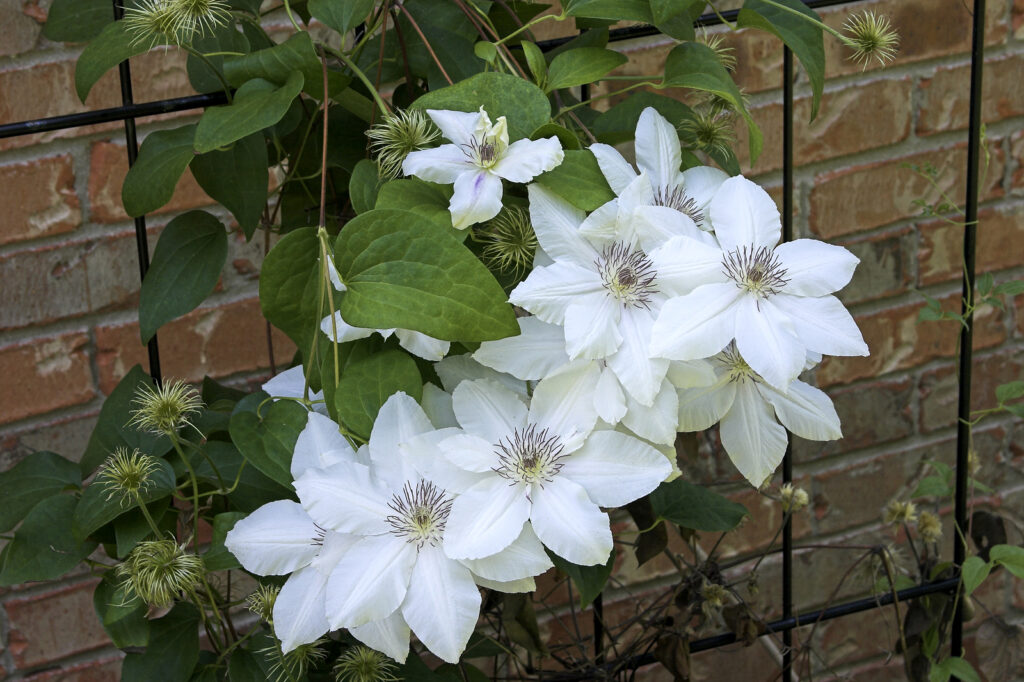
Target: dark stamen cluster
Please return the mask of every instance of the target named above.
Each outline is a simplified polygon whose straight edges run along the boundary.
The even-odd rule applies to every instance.
[[[565,455],[561,455],[563,448],[558,435],[550,435],[547,428],[538,430],[536,424],[531,424],[523,430],[516,429],[512,437],[503,439],[495,446],[500,465],[492,470],[509,481],[532,483],[551,482],[563,465],[560,461]]]
[[[772,248],[768,247],[757,248],[744,246],[730,252],[724,256],[722,263],[725,275],[734,281],[740,289],[744,289],[761,299],[778,294],[789,281],[786,269],[782,267],[780,261]]]
[[[657,274],[651,261],[644,252],[624,243],[617,242],[605,248],[600,259],[595,262],[604,287],[608,291],[625,306],[630,305],[639,308],[648,308],[652,295],[658,291],[655,281]]]
[[[421,480],[414,486],[409,483],[404,484],[401,495],[395,494],[387,505],[396,513],[385,518],[392,528],[391,533],[400,537],[406,537],[408,541],[416,544],[418,549],[428,542],[433,545],[440,541],[453,501],[446,496],[446,492],[430,482]]]
[[[482,164],[488,164],[494,161],[497,155],[497,146],[492,142],[488,142],[483,139],[477,139],[475,136],[471,138],[469,143],[460,145],[468,158],[473,161],[476,161]]]
[[[314,523],[316,529],[315,533],[317,534],[311,539],[311,544],[315,546],[323,546],[325,539],[327,531],[318,524]]]
[[[697,226],[701,226],[704,216],[697,205],[695,200],[687,195],[685,191],[681,186],[669,187],[657,187],[654,192],[654,201],[656,206],[663,206],[674,209],[690,217]]]

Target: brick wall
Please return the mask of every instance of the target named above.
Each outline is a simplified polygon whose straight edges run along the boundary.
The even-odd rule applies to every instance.
[[[954,307],[959,299],[960,230],[941,221],[919,219],[910,201],[925,195],[928,186],[902,164],[928,161],[946,170],[940,184],[963,201],[970,17],[961,0],[872,0],[855,4],[888,14],[903,35],[899,59],[886,70],[854,66],[835,43],[826,43],[829,77],[819,119],[808,125],[809,89],[801,75],[796,102],[796,232],[846,245],[863,262],[842,298],[855,314],[873,354],[869,358],[829,359],[814,373],[836,402],[846,438],[830,444],[796,441],[796,476],[813,497],[812,511],[796,521],[798,542],[872,544],[889,537],[879,523],[882,506],[912,490],[930,458],[952,462],[955,433],[955,323],[914,323],[922,301],[909,288],[918,288]],[[133,229],[120,207],[120,187],[126,168],[122,128],[107,124],[0,141],[0,377],[0,469],[8,468],[33,449],[51,449],[73,458],[80,454],[104,397],[133,364],[146,361],[137,330],[138,278]],[[1024,276],[1024,78],[1024,0],[988,0],[984,112],[990,161],[982,192],[977,265],[1000,281]],[[61,581],[0,591],[0,678],[79,681],[116,680],[120,663],[92,617],[92,579],[83,573]],[[194,380],[209,376],[250,384],[267,374],[269,359],[255,291],[263,241],[234,237],[221,284],[202,308],[160,330],[164,374]],[[108,73],[83,106],[73,93],[75,47],[50,43],[39,35],[48,0],[0,0],[0,123],[119,105],[117,78]],[[728,37],[740,64],[737,77],[765,134],[765,152],[752,170],[741,155],[743,168],[778,195],[781,178],[781,45],[767,34],[744,32]],[[892,617],[875,613],[822,625],[813,641],[829,667],[818,679],[841,673],[858,680],[902,679],[900,664],[886,662],[893,643]],[[1024,375],[1024,299],[1004,310],[983,308],[977,317],[974,405],[989,406],[996,384]],[[1017,522],[1024,516],[1023,425],[995,418],[975,430],[982,479],[997,490],[980,502]],[[693,656],[697,679],[772,680],[777,650],[759,645]],[[849,550],[799,552],[795,561],[797,604],[808,608],[822,603],[850,562]],[[189,94],[183,59],[159,50],[132,60],[137,101]],[[755,514],[755,520],[722,544],[727,557],[743,557],[769,541],[779,519],[777,505],[737,485],[736,494]],[[150,245],[174,213],[211,203],[188,175],[169,206],[149,218]],[[650,73],[659,68],[672,43],[651,37],[616,47],[630,54],[630,72]],[[1023,588],[999,577],[981,593],[987,607],[1017,619]],[[621,568],[628,584],[618,594],[645,595],[669,570],[657,561],[638,569],[626,562]],[[687,473],[703,483],[730,479],[730,465],[710,457],[705,447]],[[770,558],[762,566],[762,603],[778,609],[778,564]],[[179,115],[140,120],[141,134],[181,122]],[[821,11],[829,25],[841,26],[851,7]],[[276,336],[277,362],[287,361],[293,348]],[[861,584],[841,589],[843,597],[864,590]],[[544,628],[556,636],[558,625],[552,620]],[[665,679],[652,670],[643,679]]]

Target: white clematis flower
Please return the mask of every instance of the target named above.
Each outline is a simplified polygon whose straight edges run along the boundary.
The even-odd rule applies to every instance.
[[[687,360],[715,355],[734,339],[740,353],[752,369],[775,388],[784,392],[804,366],[809,352],[836,355],[868,355],[868,349],[852,317],[837,298],[829,294],[847,285],[859,260],[844,248],[807,238],[780,244],[781,226],[779,212],[769,195],[759,186],[739,175],[724,182],[709,205],[709,215],[720,249],[682,236],[670,251],[676,269],[690,277],[689,288],[665,303],[654,325],[650,352],[653,357]]]
[[[300,365],[279,373],[261,386],[262,390],[275,399],[288,398],[303,398],[303,390],[307,391],[304,398],[313,402],[312,409],[323,415],[328,414],[324,399],[323,391],[311,392],[306,385],[302,366]]]
[[[501,210],[502,179],[517,183],[526,183],[541,173],[551,170],[562,162],[564,154],[556,136],[537,140],[520,139],[510,145],[505,116],[500,116],[493,125],[482,105],[478,113],[427,109],[427,113],[450,143],[437,148],[410,152],[403,164],[403,172],[427,181],[442,184],[454,184],[454,192],[449,205],[454,227],[460,230],[495,217]]]
[[[713,358],[718,380],[710,387],[679,390],[679,413],[680,429],[684,431],[701,431],[720,421],[720,437],[723,446],[736,467],[753,486],[759,487],[770,477],[784,457],[787,444],[786,429],[803,438],[821,441],[841,438],[840,420],[829,397],[823,391],[795,379],[784,393],[766,382],[746,363],[733,343],[727,349]]]
[[[537,537],[555,553],[580,566],[606,563],[613,546],[608,516],[600,507],[622,506],[650,492],[671,474],[671,466],[663,455],[635,437],[613,431],[593,432],[597,417],[589,401],[599,375],[594,367],[587,371],[562,372],[538,383],[528,408],[517,395],[497,383],[485,380],[463,381],[453,392],[453,409],[463,430],[449,429],[435,435],[432,443],[443,455],[443,462],[421,454],[417,461],[428,461],[434,475],[460,494],[454,499],[444,534],[444,550],[449,556],[470,560],[490,557],[516,543],[526,527],[531,526]],[[421,444],[414,440],[409,446],[417,450]]]

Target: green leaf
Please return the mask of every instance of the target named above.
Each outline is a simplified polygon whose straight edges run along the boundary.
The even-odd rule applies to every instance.
[[[323,99],[323,74],[321,60],[309,34],[303,31],[294,34],[281,44],[242,56],[226,59],[224,65],[224,74],[229,84],[239,87],[257,78],[281,86],[291,83],[297,71],[302,78],[298,85],[299,90],[303,89],[317,99]],[[340,92],[347,87],[351,79],[337,72],[328,71],[328,88],[331,94]]]
[[[999,285],[994,288],[993,293],[999,295],[1005,295],[1014,296],[1024,294],[1024,280],[1014,280]]]
[[[154,252],[152,263],[143,281],[139,304],[139,321],[142,343],[147,343],[162,325],[195,309],[215,288],[227,258],[228,242],[224,226],[214,215],[198,210],[184,213],[170,222],[161,234]]]
[[[487,72],[474,75],[453,85],[426,93],[413,103],[412,107],[472,112],[478,111],[482,105],[493,121],[502,116],[506,116],[510,142],[527,136],[534,130],[550,120],[551,111],[549,102],[543,91],[534,84],[514,76],[493,72]]]
[[[179,180],[193,158],[193,146],[196,130],[196,125],[189,125],[174,129],[152,132],[142,143],[137,161],[128,171],[122,189],[122,201],[127,214],[134,217],[155,211],[170,201]]]
[[[106,25],[114,21],[111,3],[106,0],[55,0],[50,7],[42,33],[47,39],[58,42],[87,42],[98,36]]]
[[[193,156],[191,162],[191,170],[197,182],[208,195],[231,211],[247,239],[251,239],[258,225],[267,201],[267,191],[269,180],[268,166],[269,162],[265,137],[258,132],[237,141],[227,149]]]
[[[581,85],[595,81],[629,60],[626,56],[618,52],[602,48],[592,47],[576,49],[560,54],[553,59],[548,69],[547,85],[545,91],[549,92],[554,90]]]
[[[122,379],[103,403],[97,422],[80,461],[80,469],[83,475],[91,474],[117,447],[137,448],[143,452],[157,457],[161,456],[171,448],[171,442],[164,436],[158,436],[139,430],[128,424],[130,412],[133,407],[132,402],[138,390],[144,386],[153,388],[153,381],[138,365],[134,365]]]
[[[785,10],[768,4],[762,0],[747,0],[738,15],[737,27],[754,27],[770,32],[778,37],[788,46],[801,62],[808,76],[812,92],[812,105],[810,119],[814,119],[818,111],[825,78],[825,64],[823,32],[820,27]],[[820,17],[800,0],[774,0],[815,21],[820,21]]]
[[[917,486],[911,496],[912,498],[925,497],[947,497],[952,494],[952,490],[948,483],[940,477],[934,476],[929,476],[922,479]]]
[[[117,558],[122,559],[127,556],[134,547],[152,533],[152,529],[141,510],[137,508],[128,511],[117,518],[113,524],[116,543],[116,552]],[[165,497],[147,505],[147,509],[157,524],[160,530],[170,530],[173,534],[176,517],[164,519],[164,515],[170,504],[170,497]]]
[[[616,197],[600,169],[595,156],[588,150],[565,150],[563,162],[552,170],[542,174],[535,179],[539,184],[557,194],[581,210],[591,211]]]
[[[695,40],[694,22],[707,3],[703,0],[651,0],[650,4],[654,25],[662,32],[679,41]]]
[[[149,644],[143,653],[132,652],[125,657],[121,673],[123,682],[150,682],[155,679],[164,682],[187,682],[199,657],[199,640],[198,636],[199,614],[195,607],[186,602],[179,602],[165,617],[149,622],[150,631]]]
[[[951,657],[941,661],[932,668],[929,674],[929,678],[930,682],[946,682],[951,676],[955,676],[962,682],[980,682],[980,678],[969,662],[962,658],[958,657]]]
[[[352,172],[349,183],[349,194],[353,209],[358,214],[366,213],[374,208],[382,179],[379,174],[377,163],[368,159],[362,159],[356,165]]]
[[[39,501],[57,494],[68,488],[81,488],[81,473],[78,465],[54,453],[42,451],[29,454],[12,468],[0,474],[0,498],[3,502],[0,506],[0,532],[5,532],[11,529],[21,521]]]
[[[600,141],[609,144],[615,144],[634,139],[635,131],[640,115],[645,108],[652,107],[674,126],[678,126],[683,119],[692,116],[692,110],[685,104],[675,99],[647,91],[637,91],[599,116],[592,128],[593,131]]]
[[[688,42],[675,46],[666,59],[664,86],[686,88],[710,92],[720,96],[732,104],[736,111],[742,115],[748,125],[751,163],[755,162],[761,151],[763,140],[761,133],[744,105],[742,95],[726,69],[722,66],[713,50],[705,45],[694,42]]]
[[[409,211],[429,220],[441,228],[448,231],[461,241],[466,238],[467,230],[455,230],[452,225],[452,219],[448,204],[452,193],[450,186],[426,182],[414,177],[389,181],[381,186],[377,196],[375,209],[399,209]]]
[[[250,51],[250,44],[243,31],[239,31],[234,22],[227,25],[221,25],[192,38],[192,48],[199,53],[213,55],[202,59],[192,52],[187,55],[186,68],[191,85],[198,93],[210,93],[224,90],[224,83],[221,78],[225,61],[228,57],[212,53],[238,53],[245,54]]]
[[[411,396],[418,402],[422,395],[423,382],[415,361],[405,352],[394,350],[386,350],[349,364],[341,377],[335,396],[335,401],[340,421],[358,435],[368,439],[380,408],[392,394],[401,391]]]
[[[998,401],[1002,403],[1022,397],[1024,397],[1024,381],[1017,380],[1009,383],[999,385],[996,389],[996,396]]]
[[[133,599],[126,592],[112,568],[105,573],[103,579],[97,584],[93,597],[93,605],[97,618],[116,647],[123,649],[130,647],[145,647],[149,640],[149,622],[146,617],[148,606],[140,599]]]
[[[101,481],[95,481],[85,489],[74,512],[73,532],[76,538],[85,539],[97,530],[138,505],[134,500],[122,502],[120,497],[116,494],[108,499],[110,492]],[[171,494],[175,488],[176,479],[172,466],[165,460],[157,458],[155,470],[150,474],[150,484],[141,495],[143,501],[148,504]]]
[[[612,571],[617,553],[612,551],[606,563],[589,566],[581,566],[574,564],[555,554],[551,550],[546,550],[549,557],[556,568],[567,574],[578,590],[581,609],[589,605],[602,591]]]
[[[96,548],[97,542],[77,540],[72,534],[72,523],[77,501],[73,496],[57,494],[39,501],[28,514],[0,555],[0,586],[8,586],[29,581],[49,580],[59,577],[73,568]]]
[[[144,41],[131,44],[132,36],[126,31],[124,20],[107,24],[97,36],[85,48],[77,61],[75,73],[75,84],[77,93],[81,101],[84,102],[95,83],[108,71],[131,57],[148,51],[148,44]]]
[[[308,227],[294,230],[285,235],[271,250],[265,259],[261,269],[259,285],[259,297],[264,317],[287,335],[304,351],[309,348],[314,333],[319,333],[319,318],[314,308],[317,300],[319,279],[319,245],[316,228]]]
[[[414,330],[442,340],[481,341],[501,338],[519,333],[514,314],[500,285],[482,263],[452,235],[429,220],[408,211],[389,209],[375,209],[350,221],[338,238],[335,247],[335,262],[342,280],[348,288],[341,298],[339,309],[343,318],[353,326],[374,329],[396,328]]]
[[[268,401],[266,393],[260,392],[240,401],[231,417],[230,426],[230,437],[246,460],[274,481],[291,490],[292,484],[290,465],[295,443],[307,421],[307,411],[300,405],[290,400]]]
[[[236,523],[248,514],[241,512],[223,512],[214,517],[212,527],[212,535],[210,547],[202,556],[202,557],[208,571],[214,571],[240,568],[239,562],[224,545],[226,534],[233,528]]]
[[[961,572],[964,588],[964,598],[969,597],[973,592],[988,576],[992,568],[992,564],[984,560],[978,556],[972,556],[967,558],[962,567]]]
[[[983,297],[989,294],[993,287],[994,281],[994,277],[991,272],[986,272],[977,277],[975,284],[979,294]]]
[[[486,41],[480,41],[475,43],[473,49],[476,56],[489,64],[494,64],[498,57],[497,47],[492,42]]]
[[[748,513],[745,507],[705,488],[679,478],[660,485],[650,496],[653,509],[657,516],[688,529],[710,532],[723,532],[735,529]]]
[[[1011,573],[1018,578],[1024,579],[1024,547],[1009,545],[997,545],[991,548],[989,556],[992,561],[1003,566]]]
[[[276,88],[271,82],[258,78],[251,79],[238,89],[231,104],[207,109],[198,123],[195,138],[195,150],[199,153],[205,153],[227,145],[275,124],[283,118],[292,102],[302,89],[303,77],[302,72],[294,71],[283,86]]]
[[[203,449],[209,458],[214,461],[221,478],[217,478],[209,461],[204,456],[193,461],[197,477],[213,486],[220,486],[222,479],[228,487],[237,479],[238,485],[228,498],[231,508],[238,511],[249,513],[266,503],[276,500],[288,498],[291,494],[288,489],[273,481],[254,467],[244,465],[246,460],[231,442],[213,440],[205,442]]]
[[[524,39],[521,44],[528,67],[534,78],[536,84],[543,89],[547,78],[547,64],[543,53],[537,45]]]
[[[245,649],[238,648],[232,653],[230,658],[228,679],[232,682],[265,682],[267,677],[254,655]]]
[[[310,14],[343,36],[349,31],[365,20],[373,8],[374,0],[310,0],[308,7]]]
[[[577,151],[582,149],[582,145],[579,138],[572,132],[566,128],[555,123],[548,123],[543,125],[531,134],[530,139],[535,140],[552,137],[557,137],[564,150],[572,150]]]
[[[653,23],[649,2],[645,0],[570,0],[564,5],[566,14],[570,16],[615,20],[630,20],[649,24]]]

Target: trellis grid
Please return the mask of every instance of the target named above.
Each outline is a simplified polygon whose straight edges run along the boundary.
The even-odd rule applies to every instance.
[[[976,225],[978,208],[985,0],[973,0],[968,139],[963,245],[962,312],[964,322],[959,337],[957,434],[955,472],[954,521],[960,532],[954,544],[954,565],[959,568],[967,557],[963,531],[967,525],[967,490],[973,330],[973,312],[968,306],[975,283]],[[0,139],[123,120],[129,166],[134,165],[138,151],[135,119],[146,116],[199,109],[228,103],[224,92],[220,92],[141,103],[134,102],[129,61],[118,65],[123,106],[0,125]],[[794,615],[792,588],[792,561],[793,549],[791,520],[787,518],[782,533],[782,617],[766,624],[762,636],[778,633],[783,637],[782,675],[785,682],[795,681],[792,653],[792,631],[797,628],[938,593],[956,594],[960,588],[959,576]],[[793,234],[793,146],[793,89],[794,73],[792,52],[785,46],[783,66],[783,141],[782,240],[791,241]],[[144,278],[150,265],[145,215],[134,219],[140,278]],[[715,649],[738,641],[736,634],[729,632],[688,642],[691,653]],[[660,34],[654,26],[636,26],[610,30],[609,43]],[[963,630],[962,603],[958,601],[951,628],[951,656],[963,655]],[[156,334],[148,344],[149,373],[156,382],[161,380],[159,349]],[[735,20],[739,10],[703,15],[695,21],[695,26],[712,26]],[[651,652],[615,663],[618,668],[634,669],[657,661]],[[603,628],[601,617],[602,608],[600,597],[594,602],[594,626],[595,648],[600,653]],[[847,4],[857,0],[802,0],[811,9]],[[788,447],[782,465],[783,483],[792,483],[792,450]],[[561,38],[537,43],[542,51],[549,51],[571,39]],[[112,0],[114,20],[123,16],[123,0]],[[588,99],[586,85],[580,99]]]

